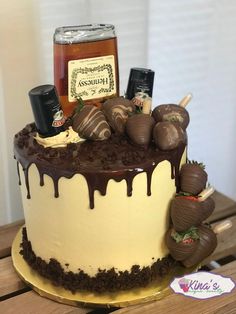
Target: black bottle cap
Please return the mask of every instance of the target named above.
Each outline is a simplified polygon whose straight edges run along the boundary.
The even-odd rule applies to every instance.
[[[56,89],[54,85],[42,85],[34,88],[29,91],[29,96],[31,104],[36,126],[38,132],[40,136],[44,137],[48,137],[56,135],[62,131],[64,131],[63,125],[65,121],[64,115],[60,105]]]
[[[126,94],[126,98],[131,99],[134,97],[137,92],[142,92],[147,93],[151,98],[152,96],[153,86],[154,80],[154,76],[155,72],[150,69],[140,68],[131,68],[129,78]]]

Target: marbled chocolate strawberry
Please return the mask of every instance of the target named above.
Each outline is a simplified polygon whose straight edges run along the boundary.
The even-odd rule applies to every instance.
[[[125,129],[125,125],[129,115],[135,112],[135,106],[132,101],[129,100],[122,97],[118,97],[116,98],[112,98],[108,100],[102,105],[102,109],[104,113],[109,124],[115,133],[119,133],[120,134],[124,133]]]
[[[160,122],[156,124],[153,130],[153,136],[156,146],[160,149],[164,151],[165,151],[171,150],[176,148],[181,144],[179,143],[184,143],[186,140],[186,134],[180,126],[179,124],[166,121],[167,122]]]
[[[206,186],[207,178],[208,177],[206,171],[205,173],[204,168],[202,165],[195,162],[191,162],[182,166],[180,173],[180,187],[181,191],[182,191],[195,195],[199,194],[205,187]]]
[[[177,122],[182,128],[184,130],[186,129],[189,123],[189,116],[188,111],[184,108],[178,105],[174,104],[163,104],[165,105],[160,105],[155,108],[152,113],[152,115],[154,118],[156,122],[161,122],[166,121],[173,122]]]

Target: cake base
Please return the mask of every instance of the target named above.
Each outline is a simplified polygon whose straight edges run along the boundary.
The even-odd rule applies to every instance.
[[[100,294],[96,293],[92,293],[85,291],[80,291],[73,294],[72,292],[61,287],[54,286],[50,281],[40,275],[28,265],[20,253],[21,248],[20,245],[22,241],[22,228],[21,228],[14,239],[12,247],[12,257],[14,268],[23,281],[39,294],[44,297],[51,299],[60,303],[76,306],[99,307],[105,307],[109,308],[114,307],[123,307],[152,301],[161,299],[171,292],[169,285],[174,278],[177,277],[196,271],[196,267],[187,269],[183,267],[179,266],[174,267],[171,272],[158,282],[153,281],[151,284],[143,288],[137,288],[130,290],[113,293],[104,293]]]

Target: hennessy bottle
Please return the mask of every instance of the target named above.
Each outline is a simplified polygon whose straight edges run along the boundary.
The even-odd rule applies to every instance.
[[[54,83],[57,88],[59,95],[61,104],[64,112],[67,116],[71,114],[77,103],[77,99],[81,98],[87,104],[94,104],[98,105],[110,97],[119,96],[119,79],[117,49],[117,42],[114,25],[105,24],[92,24],[86,25],[63,27],[57,28],[54,35]]]

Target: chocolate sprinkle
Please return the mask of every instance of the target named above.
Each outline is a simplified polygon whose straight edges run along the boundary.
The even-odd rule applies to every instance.
[[[48,279],[56,286],[61,286],[73,293],[79,290],[85,290],[99,293],[108,292],[112,292],[140,287],[144,287],[154,280],[160,280],[174,267],[180,264],[173,259],[170,255],[161,259],[156,260],[150,267],[144,267],[142,268],[138,265],[133,265],[130,271],[117,271],[113,268],[108,270],[101,270],[100,268],[95,276],[91,277],[82,270],[79,270],[77,274],[70,271],[65,271],[61,265],[56,259],[52,258],[48,263],[34,253],[31,243],[28,239],[26,228],[22,228],[22,240],[20,253],[29,266],[40,274]]]

